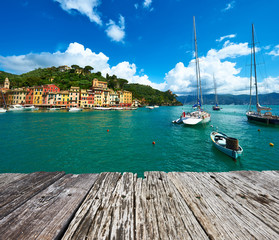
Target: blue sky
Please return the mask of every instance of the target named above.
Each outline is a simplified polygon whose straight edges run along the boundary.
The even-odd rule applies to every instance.
[[[127,79],[129,82],[145,84],[164,91],[169,89],[178,94],[195,93],[195,71],[193,61],[194,42],[193,37],[193,16],[197,17],[196,22],[201,72],[204,92],[213,92],[213,73],[216,79],[219,93],[231,93],[238,94],[247,93],[249,88],[249,71],[251,32],[251,24],[254,23],[256,31],[259,68],[259,85],[261,93],[274,92],[279,92],[279,19],[278,15],[279,5],[279,0],[231,0],[227,1],[215,0],[160,0],[41,0],[10,0],[1,2],[0,15],[1,28],[0,49],[0,70],[20,74],[41,67],[77,64],[81,66],[90,65],[105,76],[106,73]]]

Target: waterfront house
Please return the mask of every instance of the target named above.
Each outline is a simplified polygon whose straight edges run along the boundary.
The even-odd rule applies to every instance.
[[[110,90],[108,89],[104,89],[103,92],[103,101],[102,105],[106,107],[109,107],[111,105],[110,100]]]
[[[32,88],[28,88],[26,98],[26,105],[33,105],[34,95],[33,97],[34,93],[34,87],[30,87]]]
[[[28,92],[26,88],[17,88],[15,89],[14,89],[7,91],[6,96],[7,101],[7,105],[11,105],[18,104],[24,105],[26,102],[26,97]]]
[[[93,91],[89,89],[90,90],[87,90],[88,97],[87,98],[87,105],[88,103],[87,107],[92,108],[94,105],[94,91]]]
[[[102,106],[103,104],[103,90],[99,89],[95,89],[97,88],[93,89],[92,90],[93,94],[94,92],[94,106]]]
[[[124,90],[123,93],[124,97],[123,95],[124,101],[124,102],[123,106],[130,107],[132,104],[132,92],[131,92]]]
[[[33,104],[36,105],[42,105],[43,101],[43,86],[36,86],[34,87],[33,100]]]
[[[47,94],[46,101],[46,105],[49,106],[55,106],[57,102],[56,100],[56,96],[59,94],[55,92],[50,92]]]
[[[88,93],[86,89],[81,89],[80,94],[80,107],[85,108],[88,106]]]
[[[74,87],[72,86],[69,91],[69,107],[79,107],[80,93],[80,88],[78,87]]]
[[[109,91],[107,88],[107,82],[103,81],[100,81],[95,78],[92,82],[92,86],[91,89],[94,94],[94,106],[109,106],[110,102]]]
[[[69,99],[69,91],[61,91],[59,92],[58,92],[55,94],[56,98],[56,105],[62,107],[68,107]]]
[[[119,98],[118,93],[114,91],[111,89],[110,90],[110,105],[113,106],[119,106]]]
[[[43,85],[43,91],[42,100],[43,98],[42,103],[43,105],[48,106],[49,104],[48,105],[49,99],[49,93],[55,93],[60,92],[60,88],[58,87],[54,84],[46,84],[48,85]]]
[[[118,96],[119,100],[119,105],[122,106],[124,105],[124,95],[123,91],[117,91]]]

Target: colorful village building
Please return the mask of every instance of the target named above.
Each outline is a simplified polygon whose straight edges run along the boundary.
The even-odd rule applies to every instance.
[[[118,93],[114,91],[111,89],[110,90],[110,106],[114,107],[119,106],[119,98]]]
[[[68,107],[69,99],[69,91],[62,91],[58,92],[55,94],[56,98],[56,106],[62,107],[64,108]]]
[[[36,105],[42,105],[43,101],[43,86],[34,86],[33,99],[33,104]]]
[[[132,104],[132,92],[130,92],[125,90],[124,89],[123,94],[124,101],[122,106],[126,107],[130,107]]]
[[[79,107],[80,95],[80,88],[78,87],[74,87],[72,86],[69,91],[69,105],[70,109],[72,107]]]
[[[90,90],[87,90],[88,97],[87,98],[87,105],[88,103],[87,107],[90,108],[94,107],[94,98],[95,100],[94,92],[93,91],[89,89]]]
[[[109,91],[107,88],[107,82],[103,81],[99,81],[99,80],[95,78],[92,82],[92,86],[91,89],[94,94],[94,106],[107,106],[109,101]]]
[[[88,104],[88,94],[86,89],[81,89],[80,94],[80,107],[82,108],[86,108]]]
[[[13,105],[17,104],[24,105],[26,101],[26,97],[28,92],[26,88],[15,88],[17,89],[13,89],[6,92],[6,104],[9,105]]]
[[[44,106],[50,106],[49,101],[50,103],[49,98],[54,96],[55,95],[49,93],[56,93],[60,92],[60,88],[58,87],[54,84],[46,84],[48,85],[43,85],[43,92],[42,99],[43,97],[42,104]]]
[[[26,96],[26,100],[25,104],[28,105],[33,105],[34,103],[33,104],[34,96],[34,87],[30,87],[32,88],[28,88],[27,94]]]

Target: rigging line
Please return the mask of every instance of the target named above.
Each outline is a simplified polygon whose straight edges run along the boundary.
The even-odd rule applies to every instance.
[[[198,97],[197,101],[198,100],[197,104],[199,104],[199,96],[200,98],[200,104],[203,104],[202,95],[201,82],[200,75],[200,71],[198,55],[197,39],[196,35],[195,18],[195,16],[193,16],[194,29],[195,43],[195,52],[196,66],[196,70],[197,86],[197,91]],[[199,89],[200,91],[200,97],[199,94]]]
[[[253,53],[252,55],[253,51],[253,47],[251,45],[251,59],[250,74],[250,98],[249,111],[251,111],[252,97],[252,82],[253,76],[252,77],[253,64],[252,66],[253,62],[253,57],[252,59]],[[252,43],[253,41],[253,36],[252,38]]]
[[[252,24],[252,32],[253,44],[253,48],[254,62],[254,66],[255,82],[256,92],[256,96],[257,106],[259,103],[258,93],[257,80],[256,66],[256,62],[255,49],[254,34],[254,24]]]

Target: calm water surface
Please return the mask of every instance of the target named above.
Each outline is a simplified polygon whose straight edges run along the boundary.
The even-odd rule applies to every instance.
[[[108,171],[129,172],[138,173],[141,177],[144,171],[221,171],[244,170],[279,170],[279,127],[259,125],[248,122],[245,115],[246,106],[224,106],[220,112],[213,112],[210,105],[205,108],[212,114],[210,123],[206,125],[197,127],[190,127],[172,124],[171,121],[178,118],[182,111],[190,111],[190,105],[180,107],[162,107],[152,110],[143,108],[133,111],[87,111],[74,113],[64,112],[25,112],[17,113],[11,112],[0,114],[0,148],[1,152],[0,159],[0,172],[12,172],[27,173],[37,171],[64,171],[68,173],[96,173]],[[210,139],[211,125],[230,136],[238,138],[240,144],[244,149],[243,157],[235,161],[215,149]],[[279,106],[273,106],[273,112],[279,114]],[[274,147],[269,146],[270,142],[274,143]],[[153,140],[156,144],[152,145]]]

